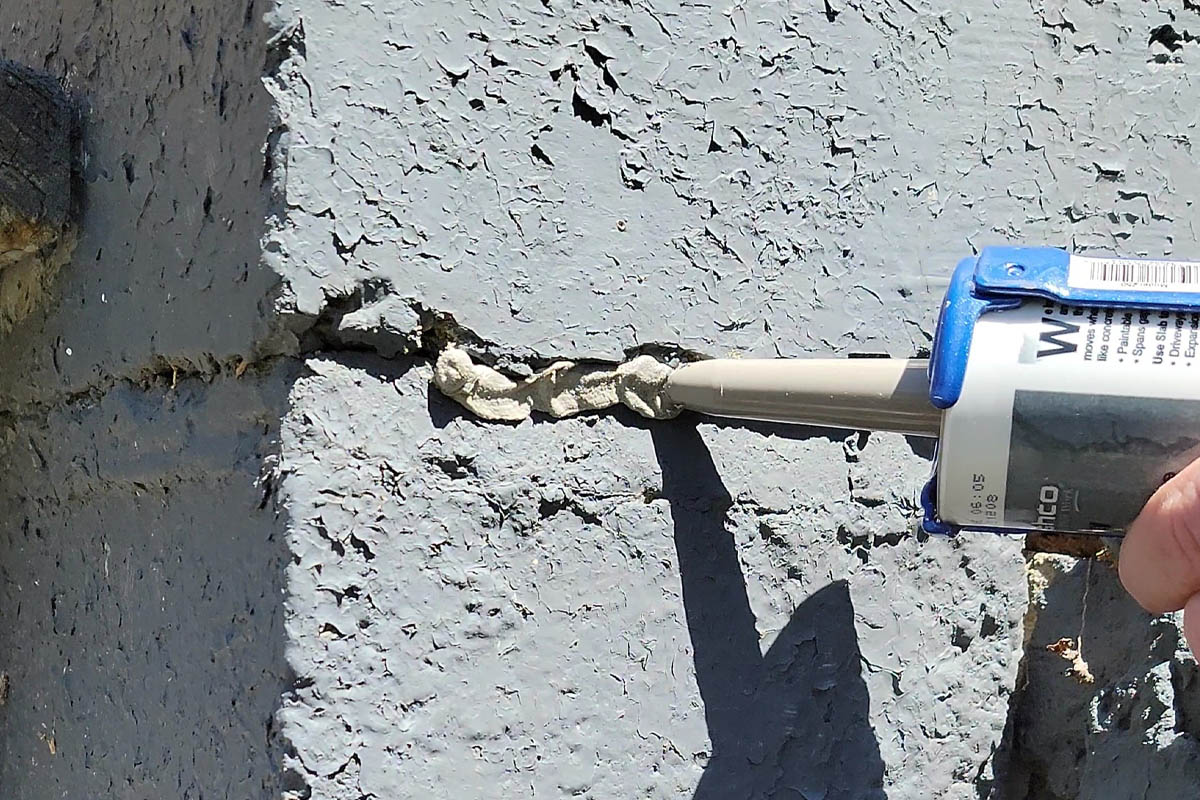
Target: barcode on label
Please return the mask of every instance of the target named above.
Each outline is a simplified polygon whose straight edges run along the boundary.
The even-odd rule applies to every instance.
[[[1169,291],[1200,292],[1200,262],[1165,260],[1136,260],[1083,257],[1071,255],[1068,271],[1068,287],[1087,289],[1124,289],[1146,291]]]

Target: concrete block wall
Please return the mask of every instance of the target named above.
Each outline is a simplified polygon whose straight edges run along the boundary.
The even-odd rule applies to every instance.
[[[1016,539],[923,540],[910,534],[915,494],[929,469],[927,447],[897,436],[686,419],[651,424],[623,412],[509,426],[480,424],[428,388],[430,360],[447,340],[518,376],[557,358],[619,361],[631,355],[913,354],[928,346],[934,312],[954,260],[987,243],[1014,241],[1180,257],[1200,252],[1190,217],[1192,102],[1200,13],[1186,3],[846,4],[531,3],[295,0],[101,5],[65,0],[50,13],[28,1],[0,6],[0,55],[61,76],[85,112],[80,174],[87,195],[78,248],[49,305],[0,342],[0,440],[6,460],[0,540],[0,786],[5,796],[253,798],[490,797],[1068,798],[1180,794],[1198,780],[1195,667],[1172,617],[1149,619],[1124,598],[1105,562],[1025,558]],[[1081,684],[1046,644],[1079,638],[1096,682]]]

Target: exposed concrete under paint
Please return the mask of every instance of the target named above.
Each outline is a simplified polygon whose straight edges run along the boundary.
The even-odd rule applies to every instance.
[[[0,342],[3,448],[17,468],[5,475],[0,631],[15,638],[0,650],[0,786],[6,796],[201,796],[314,798],[551,796],[1064,798],[1173,794],[1197,783],[1198,685],[1175,618],[1142,615],[1098,562],[1054,560],[1026,632],[1026,571],[1019,542],[994,536],[922,541],[911,534],[915,495],[929,465],[902,437],[679,419],[654,423],[620,410],[553,422],[538,413],[513,426],[481,425],[429,388],[435,352],[450,339],[479,362],[518,376],[559,361],[620,363],[633,356],[919,353],[953,261],[982,244],[1011,240],[1151,255],[1200,253],[1187,188],[1200,178],[1191,148],[1198,13],[1187,6],[1082,2],[934,6],[923,2],[703,8],[670,4],[288,1],[261,26],[262,5],[134,1],[110,8],[69,0],[54,14],[24,0],[0,6],[0,55],[44,67],[90,100],[84,133],[86,204],[76,257],[54,286],[57,300]],[[1047,644],[1077,641],[1096,682],[1081,685]]]
[[[1155,618],[1145,613],[1121,590],[1113,564],[1049,555],[1035,555],[1031,572],[1037,584],[1027,619],[1025,657],[1012,717],[1012,737],[1000,759],[1008,765],[1001,798],[1076,798],[1185,797],[1195,793],[1200,769],[1200,669],[1183,639],[1179,614]],[[1080,643],[1093,683],[1081,682],[1051,646],[1065,637]]]

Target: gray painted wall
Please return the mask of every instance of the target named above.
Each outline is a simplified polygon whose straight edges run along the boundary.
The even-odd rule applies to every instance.
[[[928,472],[927,449],[898,437],[683,419],[655,425],[622,413],[500,427],[472,420],[428,388],[429,356],[447,338],[516,375],[560,357],[618,361],[631,354],[911,353],[929,345],[932,317],[954,260],[987,243],[1013,241],[1153,254],[1200,254],[1191,218],[1196,12],[1185,4],[989,3],[752,4],[403,2],[125,3],[118,10],[70,0],[49,13],[27,1],[0,7],[0,54],[60,74],[87,105],[83,171],[89,197],[76,259],[59,280],[59,301],[2,342],[0,430],[5,456],[0,669],[9,682],[0,717],[0,783],[8,797],[490,797],[1122,797],[1178,793],[1199,780],[1196,668],[1171,617],[1150,620],[1125,599],[1104,562],[1039,561],[1031,607],[1019,541],[992,537],[921,541],[910,534],[915,494]],[[1044,645],[1080,635],[1097,682],[1080,685]]]
[[[987,538],[923,544],[905,534],[905,512],[927,469],[900,437],[839,438],[683,422],[647,426],[628,415],[497,428],[462,418],[445,400],[428,398],[426,365],[383,370],[371,359],[321,359],[294,388],[282,456],[294,471],[286,483],[294,559],[289,570],[289,657],[308,684],[285,705],[283,724],[314,798],[428,796],[722,797],[792,795],[859,797],[953,795],[984,772],[1005,725],[1023,610],[1022,562],[1013,542]]]
[[[1196,720],[1186,713],[1194,665],[1170,619],[1153,625],[1120,594],[1108,566],[1068,568],[1029,627],[1029,660],[1017,679],[1026,580],[1016,541],[918,542],[906,535],[914,491],[929,467],[899,439],[676,423],[651,427],[626,418],[483,427],[427,393],[421,362],[397,372],[334,357],[294,390],[284,446],[293,548],[304,557],[289,570],[292,667],[311,683],[288,703],[284,727],[313,797],[425,795],[861,797],[1106,796],[1196,783]],[[274,88],[288,128],[287,222],[272,240],[297,313],[320,321],[324,344],[410,353],[448,336],[515,374],[555,358],[621,359],[633,352],[771,355],[920,351],[951,265],[981,245],[1012,240],[1144,255],[1198,251],[1187,189],[1198,173],[1190,154],[1193,8],[1139,4],[735,4],[551,3],[285,3],[278,19],[298,44]],[[1080,686],[1045,645],[1082,632],[1098,683]],[[1100,722],[1094,709],[1130,708],[1132,686],[1145,705]]]
[[[5,524],[0,531],[0,607],[4,608],[0,665],[7,688],[0,714],[0,785],[5,798],[254,798],[275,796],[280,776],[272,719],[289,677],[284,661],[283,616],[280,609],[286,553],[268,488],[259,483],[259,466],[277,423],[286,376],[277,372],[260,379],[114,387],[100,398],[3,418]]]

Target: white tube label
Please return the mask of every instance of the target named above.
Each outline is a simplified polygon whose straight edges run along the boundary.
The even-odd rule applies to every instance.
[[[986,313],[977,324],[960,401],[944,415],[939,467],[939,512],[944,520],[961,525],[1068,531],[1123,530],[1136,516],[1148,498],[1167,479],[1200,455],[1200,313],[1071,307],[1034,300],[1013,311]]]

